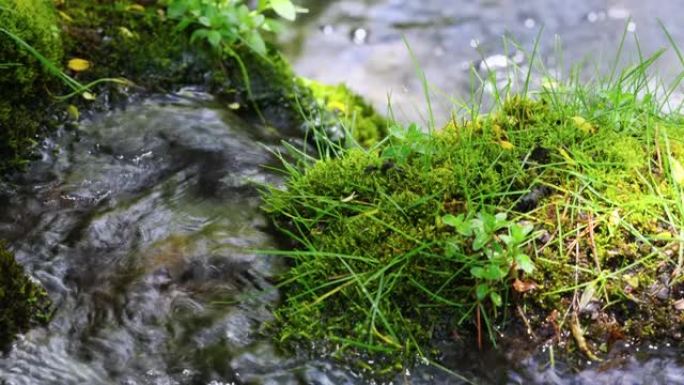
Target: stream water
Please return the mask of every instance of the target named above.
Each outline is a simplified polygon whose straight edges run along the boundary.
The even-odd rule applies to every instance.
[[[0,358],[0,379],[12,385],[135,384],[362,384],[368,381],[347,368],[300,352],[281,353],[260,329],[280,299],[273,281],[285,267],[283,260],[253,252],[278,246],[259,208],[258,183],[278,183],[278,178],[262,166],[272,163],[270,134],[249,126],[201,92],[188,91],[137,101],[127,108],[91,117],[72,130],[61,130],[41,145],[42,158],[32,163],[28,171],[0,188],[0,238],[8,239],[19,260],[47,289],[56,307],[54,321],[22,336],[8,355]],[[489,58],[500,54],[493,40],[510,30],[522,41],[530,41],[542,19],[550,30],[569,37],[570,53],[591,52],[619,38],[627,9],[634,14],[637,27],[654,24],[645,20],[647,5],[632,1],[598,2],[556,2],[553,7],[544,2],[480,1],[454,6],[450,0],[421,1],[383,0],[320,2],[287,45],[300,73],[327,81],[346,81],[382,106],[386,92],[395,87],[409,119],[417,84],[399,34],[406,33],[430,77],[452,93],[462,92],[467,74],[462,65],[479,60],[469,41],[477,39]],[[449,369],[480,384],[684,384],[684,358],[681,347],[664,345],[617,346],[609,362],[574,372],[561,362],[551,367],[549,352],[519,356],[456,350],[447,344],[442,362]],[[465,384],[459,377],[433,367],[420,365],[396,377],[394,384]],[[661,13],[666,23],[684,10],[684,4],[663,1],[648,17]],[[656,45],[655,32],[649,29],[645,40]]]
[[[684,2],[673,0],[650,1],[630,0],[477,0],[467,1],[445,0],[301,0],[311,10],[282,39],[285,52],[293,63],[298,74],[328,83],[345,82],[354,90],[370,99],[381,113],[386,111],[389,97],[395,118],[402,121],[426,122],[428,117],[422,82],[416,74],[416,65],[425,73],[431,89],[431,105],[437,124],[446,121],[454,107],[454,101],[467,101],[470,95],[473,67],[481,77],[489,71],[503,75],[516,65],[524,75],[538,35],[540,44],[537,54],[551,75],[567,78],[569,66],[585,62],[587,79],[606,70],[614,60],[624,31],[627,31],[621,63],[632,64],[638,61],[637,45],[634,38],[636,32],[644,56],[652,55],[657,49],[672,47],[657,20],[661,20],[676,42],[684,42],[684,30],[678,16],[684,14]],[[682,71],[682,64],[671,48],[653,67],[662,77],[669,77]],[[408,50],[406,43],[411,47],[416,64]]]

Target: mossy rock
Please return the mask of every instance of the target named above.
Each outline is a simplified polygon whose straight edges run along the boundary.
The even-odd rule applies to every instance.
[[[0,0],[0,25],[6,32],[0,32],[0,171],[7,166],[21,162],[22,157],[33,145],[40,123],[34,111],[45,110],[49,97],[46,90],[54,80],[47,72],[39,60],[26,50],[18,45],[7,33],[11,33],[22,39],[49,60],[58,64],[62,58],[62,46],[52,1],[46,0]]]
[[[393,128],[388,139],[370,150],[352,149],[314,161],[303,159],[287,166],[289,177],[284,187],[272,188],[265,195],[265,209],[299,249],[287,252],[294,264],[284,278],[286,294],[283,307],[276,312],[279,339],[294,344],[315,345],[342,358],[382,352],[390,365],[419,351],[428,356],[430,342],[456,332],[459,336],[496,335],[491,328],[503,319],[519,321],[516,305],[528,312],[524,322],[534,328],[549,328],[551,314],[568,312],[576,285],[595,306],[571,307],[588,331],[588,347],[595,350],[612,332],[640,338],[642,330],[655,330],[661,338],[679,328],[681,315],[671,309],[676,298],[663,296],[667,288],[681,287],[681,270],[673,257],[680,246],[677,236],[683,179],[678,173],[684,160],[678,152],[684,137],[684,126],[677,115],[663,116],[649,100],[614,113],[583,99],[581,103],[560,103],[542,94],[538,100],[511,97],[496,112],[470,120],[453,121],[442,129],[427,134],[415,126]],[[521,272],[522,260],[513,259],[496,272],[502,277],[483,279],[480,267],[508,252],[502,242],[512,236],[514,226],[497,229],[483,247],[467,236],[472,230],[454,227],[454,215],[485,222],[486,214],[506,214],[509,222],[534,229],[530,238],[515,251],[530,256],[535,270]]]
[[[247,48],[243,47],[235,50],[240,59],[230,58],[223,64],[224,72],[215,72],[212,81],[212,91],[228,103],[238,106],[236,112],[244,118],[259,123],[264,123],[273,127],[284,136],[306,137],[313,141],[321,135],[326,136],[336,142],[344,142],[346,133],[350,132],[357,143],[364,147],[368,147],[378,142],[387,135],[387,121],[361,97],[343,85],[327,85],[297,76],[286,59],[272,47],[267,57],[260,56]],[[243,64],[248,77],[239,70]]]
[[[12,253],[5,249],[4,245],[0,243],[0,282],[0,351],[7,350],[17,334],[25,332],[33,325],[46,322],[49,317],[49,300],[45,291],[25,275],[23,268],[16,261]]]

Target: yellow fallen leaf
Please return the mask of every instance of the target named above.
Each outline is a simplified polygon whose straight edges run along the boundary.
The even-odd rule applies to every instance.
[[[91,66],[91,64],[88,60],[77,58],[73,58],[68,61],[67,67],[71,70],[76,72],[80,72],[88,70]]]
[[[236,110],[240,109],[240,104],[236,102],[235,102],[228,104],[227,107],[232,110]]]
[[[93,101],[96,99],[95,95],[91,93],[86,91],[87,92],[83,92],[81,96],[84,97],[82,98],[89,101]]]
[[[561,156],[565,159],[568,164],[572,165],[576,165],[576,163],[570,156],[562,147],[558,147],[558,150]]]
[[[622,276],[623,281],[628,285],[635,289],[639,288],[639,285],[640,281],[638,276],[636,275],[626,274]]]
[[[67,108],[67,112],[71,120],[76,121],[79,119],[80,115],[78,108],[74,105],[69,105]]]
[[[671,156],[669,158],[670,163],[670,167],[672,175],[674,181],[681,186],[684,186],[684,168],[680,162],[675,158]]]
[[[69,23],[73,22],[73,18],[64,12],[62,11],[58,11],[59,16],[65,21]]]
[[[143,12],[145,11],[145,9],[142,5],[138,4],[131,4],[126,8],[128,11]]]
[[[575,126],[583,132],[587,134],[594,133],[595,131],[595,127],[590,123],[580,116],[575,116],[571,118],[575,124]]]
[[[619,209],[615,209],[610,215],[609,219],[609,223],[613,226],[617,226],[620,224],[621,218],[619,213]]]
[[[127,28],[125,27],[121,26],[117,28],[121,36],[125,38],[134,38],[137,36]]]
[[[500,140],[499,143],[500,146],[505,150],[511,150],[516,147],[511,143],[508,141],[504,140]]]

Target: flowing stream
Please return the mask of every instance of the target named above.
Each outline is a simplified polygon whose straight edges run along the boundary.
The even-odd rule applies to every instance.
[[[274,283],[287,264],[284,260],[254,251],[279,247],[259,206],[258,184],[280,182],[266,166],[278,164],[269,151],[277,146],[270,134],[245,123],[203,93],[189,90],[137,101],[125,109],[91,117],[76,128],[60,130],[41,145],[41,158],[32,163],[28,171],[0,188],[0,237],[8,240],[19,261],[47,288],[56,310],[53,322],[21,336],[10,353],[0,359],[0,379],[12,385],[133,384],[363,384],[369,382],[352,370],[302,352],[281,352],[260,326],[271,318],[280,294]],[[536,0],[527,9],[513,14],[513,1],[476,1],[455,9],[448,0],[419,2],[385,1],[321,2],[290,40],[289,51],[301,73],[327,81],[346,80],[381,106],[387,90],[406,85],[404,108],[419,93],[399,35],[405,30],[421,60],[434,56],[435,62],[427,60],[427,75],[437,77],[441,85],[455,93],[463,91],[464,71],[459,64],[477,62],[470,40],[479,38],[488,58],[499,55],[490,41],[512,27],[524,41],[535,35],[533,27],[546,20],[552,30],[567,31],[576,46],[602,30],[609,41],[619,35],[627,14],[618,10],[632,5],[642,12],[646,5],[630,1],[601,2],[600,8],[586,1],[551,8]],[[458,350],[444,342],[443,366],[480,384],[684,384],[684,361],[681,346],[660,345],[616,346],[607,363],[590,365],[576,373],[560,361],[551,367],[549,351],[523,355]],[[396,376],[394,384],[453,384],[468,383],[446,371],[421,364]],[[666,2],[656,12],[676,12],[680,3]],[[334,57],[347,72],[337,72],[340,67],[325,65],[324,56]],[[600,43],[592,40],[586,47],[571,48],[571,52],[583,52]],[[599,29],[581,29],[591,24],[604,23]],[[499,28],[497,18],[509,20]]]

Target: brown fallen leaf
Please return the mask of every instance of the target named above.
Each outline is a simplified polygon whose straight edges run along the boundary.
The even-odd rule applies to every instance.
[[[531,291],[537,289],[538,287],[537,283],[533,281],[522,281],[516,278],[514,282],[513,283],[513,287],[515,291],[522,293]]]
[[[684,310],[684,298],[682,299],[678,299],[680,300],[675,301],[673,305],[676,310],[680,311]]]

